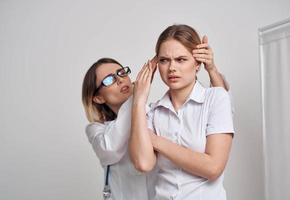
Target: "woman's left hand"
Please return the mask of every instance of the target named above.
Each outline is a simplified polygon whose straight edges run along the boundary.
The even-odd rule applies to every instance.
[[[138,74],[135,82],[134,83],[134,88],[133,95],[134,103],[146,104],[150,89],[152,78],[156,68],[156,63],[154,60],[153,63],[149,60],[148,62],[144,64],[144,65]]]
[[[151,83],[153,82],[155,72],[156,72],[158,60],[157,55],[155,55],[150,61],[152,65],[152,70],[153,70],[152,74]]]
[[[202,44],[197,45],[196,47],[197,48],[192,51],[193,55],[194,58],[198,61],[204,64],[205,69],[209,72],[209,71],[217,69],[214,63],[214,60],[213,51],[209,45],[207,36],[203,36],[202,40]]]

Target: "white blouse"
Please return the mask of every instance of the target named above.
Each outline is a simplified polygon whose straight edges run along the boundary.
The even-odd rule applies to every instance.
[[[89,124],[86,128],[86,133],[90,143],[91,143],[94,150],[105,172],[107,165],[111,165],[109,176],[109,183],[112,193],[113,200],[144,200],[153,199],[154,193],[154,189],[156,178],[156,169],[149,173],[145,174],[136,170],[130,160],[128,150],[128,140],[130,136],[132,98],[131,96],[120,108],[116,119],[112,121],[106,122],[104,124],[96,122]]]
[[[197,81],[190,95],[187,100],[180,109],[176,112],[170,100],[167,92],[162,99],[152,106],[152,110],[147,114],[148,120],[148,126],[158,135],[167,138],[173,142],[191,149],[198,152],[205,152],[206,141],[206,137],[211,134],[228,133],[234,133],[231,104],[229,94],[222,88],[205,88]],[[158,153],[157,160],[157,164],[160,169],[155,187],[156,191],[155,199],[160,200],[167,199],[190,200],[196,199],[201,200],[226,200],[226,194],[223,185],[223,173],[219,178],[214,181],[210,181],[204,178],[197,176],[193,176],[174,164],[169,159]]]

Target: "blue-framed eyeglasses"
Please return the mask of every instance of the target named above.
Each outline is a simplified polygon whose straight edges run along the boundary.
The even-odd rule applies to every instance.
[[[100,88],[104,86],[107,87],[113,85],[117,80],[117,76],[121,77],[125,77],[129,75],[131,72],[130,68],[127,66],[128,67],[123,67],[117,70],[116,71],[114,74],[110,74],[105,77],[101,82],[100,86],[97,87],[95,91],[96,94],[100,89]]]

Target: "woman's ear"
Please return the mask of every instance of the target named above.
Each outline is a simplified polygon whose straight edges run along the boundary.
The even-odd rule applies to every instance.
[[[104,98],[102,96],[98,95],[99,96],[94,96],[93,98],[93,102],[97,103],[98,104],[104,104],[106,102]]]
[[[193,60],[194,64],[193,65],[197,73],[199,71],[202,63],[198,61],[194,58],[194,62]]]
[[[200,70],[201,64],[198,64],[196,67],[196,72],[198,72]]]
[[[197,73],[200,69],[201,65],[201,63],[197,62],[196,62],[194,63],[194,67]]]

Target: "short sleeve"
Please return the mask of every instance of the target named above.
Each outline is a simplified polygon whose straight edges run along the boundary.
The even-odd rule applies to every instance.
[[[229,95],[231,107],[232,115],[234,116],[235,109],[234,108],[234,101],[230,85],[228,81],[227,81],[225,76],[222,74],[221,75],[222,77],[227,91]]]
[[[223,80],[225,87],[225,88],[229,95],[231,104],[231,110],[234,117],[235,108],[234,110],[234,100],[232,94],[230,85],[225,76],[226,75],[224,75],[220,73],[221,76]],[[213,87],[211,83],[210,82],[210,87]]]
[[[146,108],[147,115],[146,113],[147,121],[147,127],[150,128],[154,133],[155,131],[155,130],[153,122],[154,120],[153,121],[154,115],[154,104],[150,104],[148,108]]]
[[[206,130],[206,134],[208,135],[220,133],[234,133],[233,121],[232,116],[232,111],[230,97],[228,93],[222,88],[218,87],[216,88],[212,88],[211,90],[212,94],[210,95],[211,101],[211,103],[209,109],[207,126]]]
[[[131,112],[132,98],[130,98],[120,107],[117,118],[113,121],[105,122],[104,124],[96,122],[89,124],[86,128],[86,133],[90,143],[91,143],[94,150],[100,161],[103,166],[119,162],[126,152],[127,152],[128,140],[130,136],[131,120]]]

